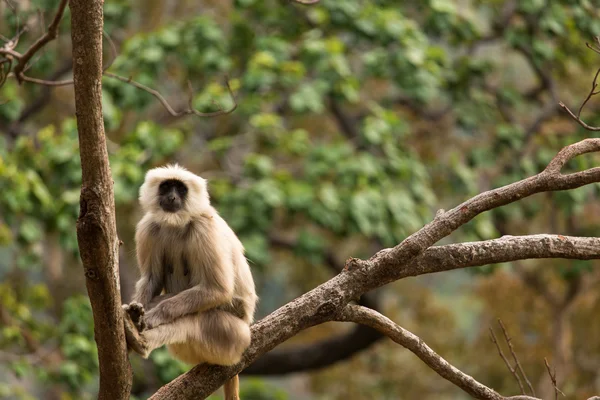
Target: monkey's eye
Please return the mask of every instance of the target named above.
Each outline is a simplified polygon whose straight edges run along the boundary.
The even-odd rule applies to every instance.
[[[169,183],[165,181],[159,185],[159,192],[164,194],[169,188]]]
[[[182,196],[185,196],[183,195],[187,194],[188,190],[187,186],[185,184],[181,184],[177,186],[178,193]]]

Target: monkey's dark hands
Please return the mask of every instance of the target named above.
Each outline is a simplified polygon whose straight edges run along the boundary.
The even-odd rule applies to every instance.
[[[129,316],[131,320],[134,324],[138,331],[139,332],[143,332],[147,327],[144,316],[145,312],[144,306],[141,303],[133,302],[128,305],[122,305],[123,309]]]
[[[122,307],[124,312],[123,315],[124,327],[128,349],[133,350],[139,354],[146,358],[149,352],[147,342],[144,336],[140,331],[137,324],[133,321],[129,310],[131,305],[123,305]],[[134,306],[134,311],[131,313],[135,316],[138,316],[138,322],[144,319],[140,318],[143,314],[143,307],[141,307],[141,314],[137,306]]]

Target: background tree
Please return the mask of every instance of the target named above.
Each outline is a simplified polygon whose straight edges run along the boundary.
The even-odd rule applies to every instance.
[[[104,115],[117,207],[117,230],[122,241],[122,295],[127,301],[135,276],[132,254],[137,191],[147,167],[178,160],[211,180],[211,194],[221,213],[245,241],[262,297],[261,316],[313,288],[341,270],[347,256],[364,257],[398,243],[432,219],[436,209],[453,207],[469,196],[543,171],[559,148],[590,135],[558,108],[559,99],[571,104],[586,94],[595,54],[582,46],[600,31],[598,10],[588,2],[487,1],[468,4],[438,0],[416,5],[393,2],[324,1],[310,7],[284,2],[237,1],[233,2],[105,2],[105,30],[120,52],[108,71],[158,90],[177,113],[188,109],[187,80],[194,86],[192,107],[202,113],[231,109],[234,101],[222,80],[227,74],[238,105],[235,113],[211,119],[174,116],[155,97],[106,74],[103,84]],[[84,296],[74,229],[81,182],[71,86],[49,89],[30,81],[36,76],[52,81],[70,78],[70,8],[66,8],[55,41],[48,43],[21,71],[3,61],[1,99],[0,187],[2,254],[1,329],[3,395],[40,398],[51,385],[56,396],[68,393],[77,398],[95,397],[97,360],[89,302]],[[543,260],[484,267],[473,274],[462,270],[399,282],[360,298],[363,305],[379,310],[421,336],[435,351],[501,394],[521,391],[489,340],[488,328],[500,316],[514,336],[513,342],[538,395],[554,394],[542,358],[556,367],[560,390],[577,398],[596,393],[598,342],[575,338],[599,330],[592,314],[599,300],[592,289],[598,277],[590,262]],[[438,378],[412,355],[406,355],[370,328],[329,323],[308,330],[247,368],[247,373],[273,375],[332,367],[283,381],[281,396],[301,397],[303,392],[338,398],[388,397],[457,398],[463,392]],[[598,185],[578,189],[539,195],[479,216],[441,243],[545,232],[582,236],[598,236]],[[24,54],[42,33],[43,21],[54,21],[59,1],[3,2],[2,7],[3,60],[10,59],[9,48]],[[188,368],[156,351],[150,364],[134,358],[134,387],[133,393],[144,398]],[[282,380],[245,380],[243,390],[269,394]],[[575,170],[597,165],[592,156],[576,158]],[[105,66],[113,59],[106,45]],[[14,48],[7,40],[20,39]]]

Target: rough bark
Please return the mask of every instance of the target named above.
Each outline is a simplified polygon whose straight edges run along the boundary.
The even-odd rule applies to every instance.
[[[201,399],[206,397],[216,390],[228,379],[248,366],[263,354],[306,328],[328,321],[334,320],[337,312],[356,296],[357,288],[370,290],[375,287],[364,287],[361,280],[367,272],[360,269],[349,270],[345,269],[342,273],[277,310],[252,326],[252,341],[241,362],[233,367],[223,367],[201,364],[159,389],[151,399],[156,400],[182,400],[192,397]],[[450,270],[465,267],[470,267],[530,258],[559,258],[600,259],[600,238],[579,238],[557,235],[508,236],[495,240],[433,247],[427,250],[411,264],[402,266],[397,274],[400,278]],[[374,270],[380,266],[375,262],[370,266]]]
[[[118,254],[119,244],[116,231],[113,183],[109,164],[104,131],[101,101],[103,5],[103,0],[70,0],[71,15],[75,101],[82,171],[82,185],[80,201],[80,213],[77,223],[77,238],[86,278],[86,284],[93,311],[95,338],[98,346],[100,378],[99,399],[112,400],[129,399],[132,373],[128,358],[122,318],[118,268]]]

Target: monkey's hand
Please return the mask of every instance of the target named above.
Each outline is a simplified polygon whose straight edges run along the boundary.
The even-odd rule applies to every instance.
[[[123,315],[124,327],[128,349],[133,350],[139,354],[146,358],[149,352],[147,342],[144,336],[139,330],[137,325],[132,320],[130,313],[128,311],[130,306],[126,305],[122,306],[124,312]]]
[[[144,306],[141,303],[133,302],[128,305],[122,305],[123,309],[129,316],[131,320],[134,324],[138,331],[139,332],[143,332],[146,328],[146,324],[144,316],[145,312]]]

